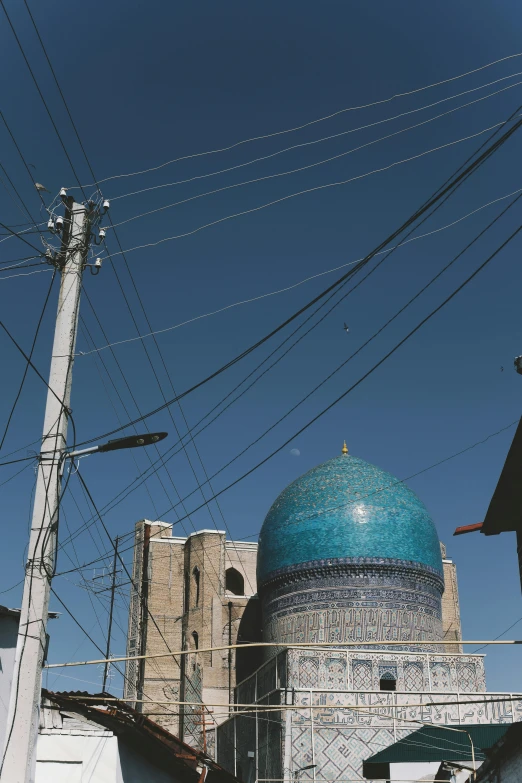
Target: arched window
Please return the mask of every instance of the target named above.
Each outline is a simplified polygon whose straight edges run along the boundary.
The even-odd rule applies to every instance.
[[[194,645],[194,649],[197,650],[199,649],[199,636],[197,632],[193,630],[192,635]]]
[[[190,581],[189,574],[186,570],[184,577],[184,612],[187,612],[189,609],[190,585]]]
[[[227,592],[242,596],[244,595],[244,579],[241,573],[236,569],[230,566],[225,573],[225,587]]]
[[[200,594],[200,572],[199,567],[195,566],[192,572],[195,584],[195,604],[196,608],[199,604]]]
[[[388,673],[384,673],[380,680],[380,691],[396,691],[396,680],[391,673],[386,672]]]

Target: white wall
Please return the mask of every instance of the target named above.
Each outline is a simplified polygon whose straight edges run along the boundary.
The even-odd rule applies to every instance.
[[[440,766],[440,762],[411,762],[409,763],[394,763],[390,764],[390,780],[394,783],[404,783],[407,781],[413,781],[422,779],[424,777],[434,779]]]
[[[100,732],[99,736],[87,736],[81,733],[61,734],[57,732],[39,735],[37,749],[36,783],[180,783],[180,778],[155,767],[146,759],[127,745],[121,742],[109,732]]]
[[[14,666],[14,661],[18,630],[18,617],[2,616],[0,619],[0,748],[4,748],[6,727],[11,685]]]
[[[65,734],[40,734],[38,738],[37,751],[36,783],[54,783],[62,779],[68,783],[122,783],[124,779],[119,772],[118,738],[107,732],[105,736],[92,736]]]
[[[426,762],[394,763],[390,764],[390,783],[404,783],[414,781],[419,781],[425,778],[433,780],[436,776],[440,766],[441,762]],[[469,780],[470,772],[465,770],[459,771],[455,769],[454,778],[455,783],[464,783]],[[502,783],[516,783],[514,778],[513,781],[505,781],[502,777]],[[467,766],[471,765],[469,760],[461,762]],[[518,778],[515,780],[519,783],[522,778]],[[477,770],[479,765],[481,763],[477,763]]]

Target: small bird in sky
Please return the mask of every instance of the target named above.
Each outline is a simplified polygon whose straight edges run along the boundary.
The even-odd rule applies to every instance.
[[[46,192],[50,193],[50,191],[43,185],[41,183],[35,182],[35,188],[36,188],[38,192]]]
[[[347,324],[345,322],[344,324],[344,329],[346,332],[347,333],[349,332],[349,328]]]
[[[502,365],[500,368],[501,373],[502,372],[504,371],[504,367]]]

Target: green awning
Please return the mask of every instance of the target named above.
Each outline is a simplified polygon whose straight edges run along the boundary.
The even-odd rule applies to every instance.
[[[499,724],[464,725],[447,727],[441,726],[431,726],[422,728],[368,758],[363,765],[363,775],[367,778],[389,778],[389,763],[457,761],[472,761],[471,744],[467,734],[454,731],[454,729],[462,729],[469,733],[473,742],[476,761],[484,760],[484,750],[493,746],[508,730],[511,724]]]

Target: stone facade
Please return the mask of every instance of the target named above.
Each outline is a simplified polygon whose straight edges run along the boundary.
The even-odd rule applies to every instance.
[[[236,688],[237,713],[217,729],[217,758],[219,763],[242,779],[294,779],[295,771],[314,763],[317,767],[299,776],[305,780],[362,780],[362,763],[371,755],[411,733],[418,725],[410,721],[453,726],[478,723],[509,723],[522,720],[522,695],[485,693],[483,656],[454,654],[407,652],[395,653],[354,649],[350,650],[289,648],[275,656]],[[242,713],[242,705],[253,702],[263,705],[284,705],[287,709]],[[380,690],[383,675],[395,678],[397,688],[393,693]]]
[[[446,546],[442,542],[440,543],[444,577],[444,593],[442,597],[442,628],[443,640],[461,640],[462,638],[459,601],[458,590],[456,566],[447,556]],[[462,646],[451,644],[445,645],[445,652],[451,653],[462,652]]]
[[[172,536],[172,524],[142,520],[136,524],[133,572],[133,581],[136,589],[131,589],[127,655],[163,653],[183,649],[197,650],[236,642],[239,623],[250,596],[256,592],[255,572],[257,544],[227,541],[224,531],[202,530],[186,538]],[[229,705],[229,696],[235,684],[235,656],[225,652],[196,653],[192,656],[152,658],[127,662],[124,698],[132,703],[136,699],[203,701],[210,704]],[[148,715],[154,713],[153,719],[174,733],[197,741],[200,731],[201,717],[186,711],[184,728],[179,707],[157,704],[148,708],[146,703],[136,702],[136,708]],[[218,720],[224,719],[220,710]]]
[[[417,640],[439,642],[442,638],[442,614],[441,599],[444,588],[443,578],[436,570],[425,565],[398,560],[370,558],[333,558],[328,561],[318,561],[280,570],[262,585],[260,592],[263,614],[263,637],[265,641],[274,641],[290,645],[296,642],[359,642],[392,641],[404,641],[406,649],[408,641]]]
[[[187,538],[172,536],[171,524],[141,520],[136,524],[133,581],[140,588],[131,592],[127,655],[163,653],[168,650],[195,649],[196,641],[199,648],[228,645],[230,619],[232,643],[236,643],[239,625],[249,599],[256,591],[256,565],[257,543],[229,542],[222,531],[201,531]],[[317,603],[316,612],[296,614],[285,620],[285,608],[290,603],[294,612],[305,594],[277,592],[271,597],[272,617],[266,628],[267,637],[278,638],[288,644],[306,639],[325,643],[325,629],[329,628],[331,641],[357,641],[353,628],[360,628],[365,638],[383,637],[388,627],[390,637],[395,638],[393,628],[396,621],[409,629],[414,621],[411,609],[411,595],[401,586],[404,607],[397,620],[396,605],[376,611],[355,605],[343,610],[329,607],[332,597],[324,582],[321,590],[312,594]],[[200,688],[205,703],[227,705],[229,701],[229,654],[225,651],[198,655],[198,668],[193,660],[182,674],[180,659],[162,658],[127,663],[125,698],[138,699],[180,700],[195,701]],[[441,542],[445,582],[442,603],[442,620],[435,614],[434,622],[441,624],[443,638],[461,638],[456,567],[446,556],[446,549]],[[148,708],[138,703],[137,707],[177,735],[182,731],[178,707],[165,705]],[[342,576],[333,574],[332,583],[345,599],[355,603],[353,592]],[[234,569],[244,580],[231,585],[241,596],[226,590],[228,569]],[[188,740],[197,741],[193,734],[197,720],[187,712],[185,731]],[[428,606],[417,626],[429,623],[434,596],[426,595]],[[377,598],[389,601],[394,588],[390,583],[387,592],[377,588]],[[235,656],[232,652],[231,687],[235,686]],[[451,653],[462,651],[449,644],[445,651]],[[144,610],[145,600],[154,619]],[[199,595],[196,579],[199,571]]]
[[[242,780],[272,780],[361,781],[364,760],[426,723],[454,725],[522,720],[522,696],[487,693],[482,656],[461,654],[461,637],[456,570],[438,539],[433,521],[419,498],[402,482],[377,467],[351,455],[343,448],[342,455],[315,467],[284,490],[269,509],[260,533],[257,569],[263,641],[273,643],[267,653],[268,660],[236,687],[236,713],[216,729],[216,750],[219,761]],[[254,712],[249,705],[260,705]]]

